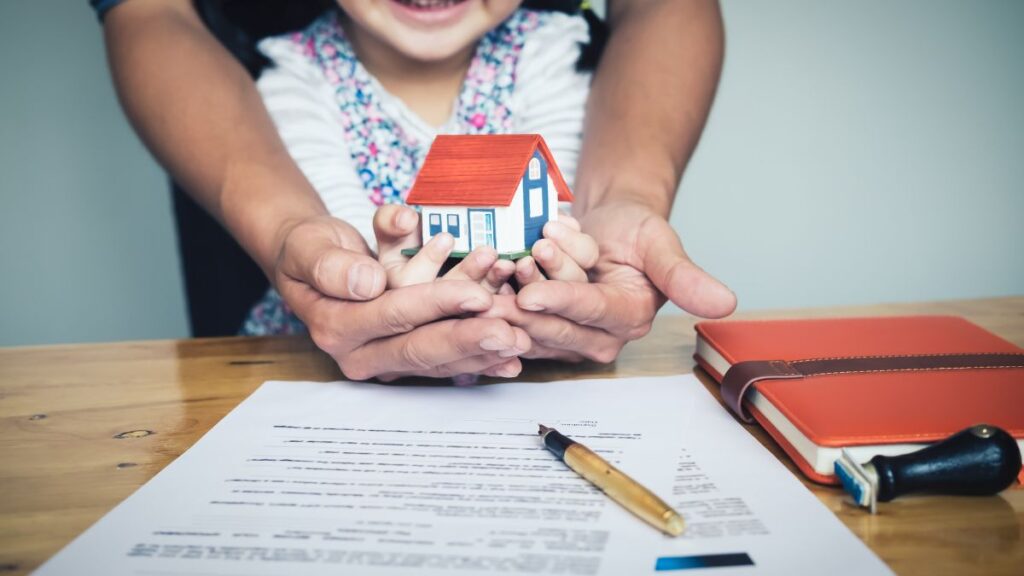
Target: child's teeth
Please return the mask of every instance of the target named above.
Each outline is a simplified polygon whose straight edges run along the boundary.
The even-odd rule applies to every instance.
[[[436,8],[447,7],[465,0],[397,0],[402,4],[418,8]]]

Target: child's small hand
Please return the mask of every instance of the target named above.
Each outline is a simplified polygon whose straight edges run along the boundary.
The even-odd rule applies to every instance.
[[[592,237],[582,232],[578,220],[564,213],[560,213],[558,221],[551,221],[544,225],[543,237],[534,244],[531,257],[521,258],[516,264],[515,276],[520,286],[546,279],[582,282],[588,282],[587,271],[596,264],[598,257],[598,246]]]
[[[412,209],[399,205],[384,205],[375,214],[373,225],[378,244],[378,259],[387,272],[388,288],[394,288],[433,281],[445,263],[454,245],[454,240],[447,232],[435,236],[412,258],[401,254],[402,249],[419,247],[420,237],[418,231],[419,215]],[[489,247],[475,250],[462,260],[441,278],[447,280],[468,280],[476,282],[493,293],[503,290],[510,292],[507,281],[515,271],[515,265],[510,261],[498,259],[497,253]]]

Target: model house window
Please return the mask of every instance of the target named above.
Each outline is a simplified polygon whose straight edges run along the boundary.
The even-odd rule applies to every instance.
[[[447,229],[448,233],[457,238],[460,236],[460,232],[459,217],[457,214],[449,214],[447,217]]]
[[[533,157],[529,162],[528,174],[528,178],[532,180],[540,179],[541,173],[540,161],[537,157]]]
[[[431,237],[441,232],[441,214],[429,214],[429,231]]]
[[[529,201],[530,205],[529,214],[530,219],[542,216],[544,212],[544,200],[543,188],[539,187],[529,188]]]

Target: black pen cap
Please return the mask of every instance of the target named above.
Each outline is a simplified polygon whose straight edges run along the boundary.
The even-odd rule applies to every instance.
[[[564,459],[564,455],[566,450],[570,445],[577,443],[555,430],[540,424],[539,432],[546,447],[560,459]]]

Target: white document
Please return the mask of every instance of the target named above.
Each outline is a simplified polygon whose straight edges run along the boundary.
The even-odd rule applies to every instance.
[[[36,574],[173,575],[254,575],[343,574],[402,576],[491,574],[632,575],[659,573],[702,574],[872,574],[890,571],[781,464],[722,409],[692,374],[666,377],[502,384],[463,388],[390,386],[362,383],[267,382],[189,450],[44,565]],[[667,537],[625,511],[543,449],[537,433],[538,422],[551,426],[599,453],[681,511],[688,527],[680,538]]]

